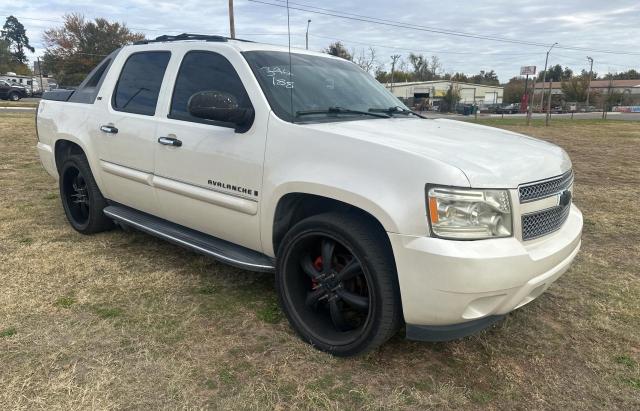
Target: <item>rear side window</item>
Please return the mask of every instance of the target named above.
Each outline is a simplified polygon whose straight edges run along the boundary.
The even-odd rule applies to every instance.
[[[249,97],[236,71],[230,62],[224,57],[217,53],[204,51],[191,51],[186,54],[183,60],[176,80],[169,117],[175,119],[225,126],[230,124],[212,121],[190,116],[187,107],[190,96],[202,91],[217,91],[229,93],[237,99],[239,107],[244,108],[252,107]]]
[[[159,94],[166,68],[170,58],[170,52],[159,51],[161,52],[143,52],[132,54],[127,60],[123,68],[114,93],[112,101],[112,105],[115,110],[132,113],[146,115],[154,115]]]

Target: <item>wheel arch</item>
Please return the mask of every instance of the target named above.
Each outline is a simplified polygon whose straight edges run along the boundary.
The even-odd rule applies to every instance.
[[[84,148],[77,142],[65,139],[57,139],[54,144],[54,155],[55,165],[59,174],[64,159],[71,155],[80,154],[87,156]]]
[[[285,193],[279,197],[274,208],[270,226],[271,232],[268,245],[272,247],[273,255],[276,255],[281,242],[289,229],[298,222],[310,216],[328,212],[342,212],[360,215],[368,221],[374,229],[386,236],[386,231],[394,231],[395,224],[389,215],[378,207],[361,207],[366,201],[360,197],[359,201],[353,201],[355,195],[351,193],[349,197],[338,198],[321,194],[311,191],[293,191]]]

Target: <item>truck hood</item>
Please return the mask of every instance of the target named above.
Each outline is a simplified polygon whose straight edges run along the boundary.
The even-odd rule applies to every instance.
[[[403,118],[393,118],[309,124],[305,126],[318,130],[341,135],[347,138],[355,138],[440,161],[456,167],[466,175],[472,188],[515,188],[520,184],[543,179],[559,175],[571,168],[571,162],[564,150],[557,146],[528,136],[500,129],[460,121],[444,119],[426,120]]]

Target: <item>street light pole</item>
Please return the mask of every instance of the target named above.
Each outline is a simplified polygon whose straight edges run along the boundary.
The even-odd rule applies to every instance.
[[[593,58],[587,56],[587,59],[590,63],[590,68],[589,77],[587,94],[586,101],[586,109],[588,110],[590,94],[590,89],[592,77],[593,67]]]
[[[549,55],[551,51],[558,43],[556,41],[549,49],[546,54],[545,65],[545,67],[543,73],[542,92],[541,94],[540,107],[541,112],[544,106],[545,87],[546,81],[546,76],[548,61]]]
[[[306,48],[308,51],[309,47],[309,27],[311,20],[312,19],[308,19],[306,33]]]

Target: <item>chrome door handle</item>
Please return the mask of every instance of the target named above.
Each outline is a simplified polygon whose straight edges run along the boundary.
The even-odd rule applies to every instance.
[[[158,139],[158,143],[175,147],[181,147],[182,143],[179,139],[171,137],[159,137]]]
[[[118,129],[116,127],[108,125],[103,125],[101,126],[100,127],[100,131],[110,134],[116,134],[118,133]]]

